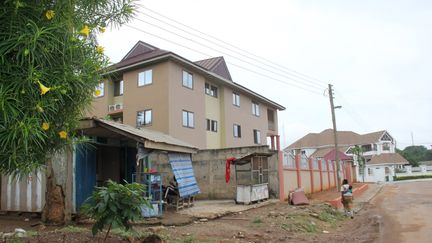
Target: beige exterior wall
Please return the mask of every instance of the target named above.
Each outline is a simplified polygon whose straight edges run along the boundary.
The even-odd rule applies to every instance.
[[[104,95],[100,97],[94,98],[94,99],[91,105],[85,112],[85,116],[87,117],[91,117],[95,116],[99,118],[102,118],[106,116],[108,112],[108,105],[112,103],[114,91],[114,86],[112,82],[108,80],[104,80]]]
[[[147,67],[135,69],[123,73],[124,89],[123,96],[114,97],[114,82],[105,79],[105,89],[104,96],[95,99],[92,105],[92,109],[87,112],[87,116],[94,116],[102,118],[108,115],[108,106],[119,103],[123,104],[123,123],[136,127],[136,112],[151,109],[152,111],[152,123],[148,128],[165,133],[189,143],[201,149],[208,149],[249,146],[254,145],[253,130],[258,129],[261,134],[261,145],[265,145],[267,141],[267,135],[277,135],[277,110],[274,110],[274,131],[269,130],[267,111],[268,107],[258,101],[260,108],[260,116],[253,116],[252,111],[252,99],[241,92],[237,92],[240,96],[240,107],[234,106],[232,102],[232,89],[207,80],[211,84],[218,87],[218,97],[216,98],[205,94],[205,77],[172,61],[167,61]],[[152,84],[138,87],[138,73],[152,68]],[[183,127],[182,122],[182,110],[194,112],[194,128]],[[193,89],[182,86],[182,76],[183,70],[193,73]],[[218,132],[206,131],[206,118],[218,121]],[[233,124],[241,125],[241,138],[233,138]]]
[[[225,133],[225,147],[249,146],[254,144],[253,130],[256,129],[260,131],[261,135],[261,144],[267,144],[267,135],[271,133],[268,128],[267,106],[258,102],[260,111],[260,116],[256,116],[252,114],[252,103],[253,99],[239,92],[235,92],[240,95],[240,107],[236,106],[232,104],[232,98],[233,90],[227,87],[223,87],[224,97],[224,109],[225,117],[224,115]],[[241,126],[241,138],[235,138],[233,135],[233,124],[237,124]],[[275,126],[277,130],[277,114],[275,110]],[[275,132],[271,134],[278,134]]]
[[[174,62],[167,62],[169,78],[169,91],[168,93],[169,107],[168,111],[169,115],[168,123],[169,121],[169,130],[168,134],[196,146],[201,149],[206,148],[207,145],[205,123],[205,98],[204,87],[205,81],[204,77],[187,69],[186,69]],[[194,128],[183,127],[182,122],[182,111],[185,110],[194,113]],[[192,89],[182,86],[182,80],[183,70],[187,71],[193,74],[193,87]]]
[[[215,83],[207,82],[210,84],[217,87],[218,89],[218,97],[213,97],[209,95],[205,94],[205,119],[209,119],[217,121],[217,132],[210,131],[206,131],[207,143],[207,149],[212,149],[221,148],[222,143],[221,142],[221,120],[222,122],[221,116],[220,105],[222,97],[219,91],[220,89],[221,88],[214,84]]]
[[[152,109],[152,124],[146,127],[169,134],[169,124],[168,122],[170,118],[168,108],[168,94],[169,66],[166,62],[160,64],[130,71],[123,74],[124,85],[123,106],[123,123],[136,127],[136,118],[137,112],[149,109]],[[151,69],[152,71],[152,84],[138,87],[138,73],[145,71]]]

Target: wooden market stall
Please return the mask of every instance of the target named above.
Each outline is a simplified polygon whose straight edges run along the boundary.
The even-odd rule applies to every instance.
[[[236,189],[236,203],[241,203],[248,204],[252,202],[255,202],[268,199],[269,197],[269,189],[268,185],[269,181],[269,168],[268,157],[272,156],[272,153],[253,153],[238,159],[233,160],[232,163],[235,167]]]

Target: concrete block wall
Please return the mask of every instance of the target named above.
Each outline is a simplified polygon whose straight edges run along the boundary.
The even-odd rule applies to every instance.
[[[199,199],[234,199],[236,194],[235,166],[231,166],[231,179],[229,183],[225,182],[226,159],[232,157],[239,158],[255,152],[270,152],[268,146],[251,146],[249,147],[230,148],[222,149],[215,149],[201,150],[197,153],[192,155],[192,158],[194,170],[201,193],[196,197]],[[278,156],[275,151],[275,154],[268,158],[269,170],[269,189],[270,197],[274,198],[278,197],[279,191],[279,182],[277,169],[278,167]]]

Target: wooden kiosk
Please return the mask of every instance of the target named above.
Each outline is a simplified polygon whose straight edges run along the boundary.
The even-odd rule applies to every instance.
[[[250,203],[268,199],[269,197],[269,191],[268,187],[269,177],[269,168],[268,157],[273,155],[270,153],[253,153],[248,155],[241,158],[237,159],[232,162],[235,166],[236,188],[236,203],[250,204]]]

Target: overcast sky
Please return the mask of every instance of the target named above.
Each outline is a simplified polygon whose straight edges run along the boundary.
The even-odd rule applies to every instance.
[[[431,80],[432,62],[432,1],[406,0],[373,0],[351,1],[342,0],[312,1],[302,0],[292,1],[235,1],[231,0],[205,1],[191,0],[173,1],[140,1],[143,7],[130,25],[143,31],[138,31],[127,26],[110,30],[100,36],[99,41],[113,62],[118,62],[137,41],[141,40],[158,47],[178,54],[192,61],[203,59],[213,56],[224,56],[234,81],[261,94],[288,108],[279,113],[279,133],[284,147],[310,132],[319,132],[332,126],[328,96],[323,96],[327,83],[333,83],[335,90],[335,104],[344,106],[336,111],[338,130],[349,130],[359,133],[387,130],[396,140],[399,148],[411,145],[411,132],[416,145],[432,146],[432,84]],[[160,22],[153,17],[169,22],[155,12],[194,28],[263,58],[252,60]],[[309,76],[299,79],[297,74],[291,75],[279,66],[277,70],[257,62],[266,60]],[[187,38],[163,31],[160,26]],[[260,69],[256,66],[264,67],[273,73]],[[248,60],[249,64],[236,59]],[[202,37],[217,41],[198,33]],[[245,68],[261,74],[249,72]],[[209,47],[195,43],[199,42]],[[281,82],[294,83],[290,85]]]

